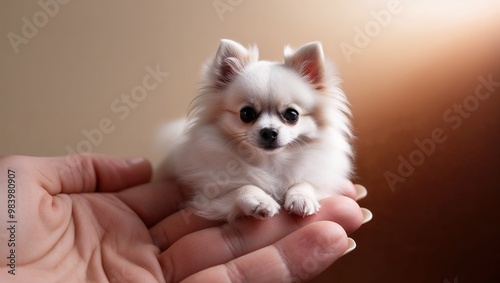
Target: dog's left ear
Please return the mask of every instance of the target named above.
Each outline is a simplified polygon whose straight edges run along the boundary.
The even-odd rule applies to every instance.
[[[311,42],[294,51],[290,46],[286,46],[284,51],[285,63],[286,66],[294,70],[306,79],[317,88],[322,88],[324,82],[325,70],[323,49],[320,42]]]

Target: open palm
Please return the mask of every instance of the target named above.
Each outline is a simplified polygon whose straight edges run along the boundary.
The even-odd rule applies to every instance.
[[[15,231],[2,228],[0,232],[0,243],[9,238],[14,240],[15,264],[8,257],[12,248],[4,244],[0,245],[0,282],[177,282],[183,280],[187,282],[227,282],[250,281],[270,282],[289,281],[304,281],[318,274],[344,253],[349,245],[346,234],[358,228],[363,220],[363,213],[354,200],[356,193],[354,186],[348,196],[335,196],[323,201],[320,213],[311,217],[301,218],[283,212],[268,220],[243,219],[233,224],[224,224],[199,218],[188,210],[179,208],[183,199],[176,184],[164,182],[150,183],[151,167],[144,159],[123,159],[93,155],[78,156],[43,158],[14,156],[0,157],[0,164],[0,200],[5,200],[8,169],[14,172],[15,194],[15,214],[0,211],[0,225],[15,225]]]

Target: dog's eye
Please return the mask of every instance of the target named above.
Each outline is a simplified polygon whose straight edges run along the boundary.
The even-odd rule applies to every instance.
[[[251,107],[245,107],[240,110],[240,119],[245,123],[249,123],[255,121],[257,117],[257,114],[255,110]]]
[[[298,120],[299,114],[296,110],[292,108],[288,108],[282,115],[285,120],[290,123],[294,123]]]

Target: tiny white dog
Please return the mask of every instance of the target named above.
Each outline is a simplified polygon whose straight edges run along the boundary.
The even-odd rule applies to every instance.
[[[352,149],[349,141],[352,137],[346,97],[340,87],[340,79],[335,75],[332,65],[325,61],[321,44],[317,42],[307,44],[294,51],[286,46],[284,53],[284,63],[259,61],[257,47],[246,48],[232,40],[222,40],[214,58],[207,62],[202,71],[201,86],[193,103],[182,141],[175,147],[167,160],[170,176],[189,189],[190,197],[189,205],[205,218],[232,221],[243,215],[259,218],[271,217],[278,213],[282,206],[291,213],[303,216],[314,214],[320,209],[320,200],[335,194],[341,194],[347,186],[352,169]]]

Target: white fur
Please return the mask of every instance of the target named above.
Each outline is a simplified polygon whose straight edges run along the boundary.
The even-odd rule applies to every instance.
[[[231,40],[222,40],[216,56],[206,64],[202,71],[201,87],[194,102],[184,140],[173,150],[169,160],[172,176],[191,190],[192,197],[188,203],[197,210],[198,214],[210,219],[222,219],[231,221],[245,214],[259,218],[271,217],[279,212],[280,206],[295,214],[304,216],[316,213],[320,209],[319,200],[344,191],[352,170],[352,151],[349,140],[352,136],[348,116],[350,115],[345,96],[339,86],[340,81],[330,64],[324,61],[323,52],[320,43],[310,43],[295,51],[288,47],[285,50],[285,63],[257,61],[258,53],[256,47],[246,48]],[[278,149],[266,150],[261,147],[262,139],[260,133],[263,128],[274,128],[279,132],[275,143]],[[246,106],[253,106],[258,113],[258,118],[251,123],[244,123],[240,118],[240,110]],[[300,114],[297,123],[287,123],[281,115],[290,106]]]

